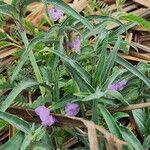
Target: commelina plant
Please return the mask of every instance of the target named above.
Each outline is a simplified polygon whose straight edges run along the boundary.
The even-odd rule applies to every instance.
[[[122,108],[130,108],[134,104],[146,102],[149,97],[150,78],[150,66],[146,63],[141,63],[134,65],[118,55],[118,51],[128,55],[130,47],[137,49],[131,44],[124,40],[124,35],[126,35],[129,29],[138,24],[150,29],[150,23],[140,17],[130,14],[123,14],[118,12],[117,16],[109,16],[91,15],[87,16],[86,10],[78,13],[62,0],[42,0],[41,5],[43,2],[45,15],[37,27],[35,27],[25,19],[29,5],[34,2],[40,2],[35,0],[12,0],[10,4],[0,1],[0,13],[5,23],[9,17],[13,23],[12,31],[13,35],[13,45],[18,45],[18,50],[13,56],[18,59],[6,71],[8,78],[1,73],[1,89],[7,91],[1,98],[0,113],[0,121],[3,125],[3,128],[10,124],[14,127],[16,131],[11,139],[2,145],[0,149],[5,150],[15,149],[16,150],[24,150],[28,149],[39,150],[73,149],[84,150],[113,149],[142,150],[150,148],[149,137],[150,139],[150,124],[149,109],[143,109],[131,110],[130,113],[122,112]],[[124,120],[133,120],[138,128],[138,132],[142,135],[142,140],[121,122],[122,118]],[[40,24],[45,25],[49,30],[43,31]],[[110,29],[109,26],[118,24],[118,28]],[[4,37],[8,37],[8,33],[2,32],[0,35]],[[126,20],[125,24],[120,23],[122,20]],[[31,96],[25,96],[27,92]],[[2,23],[2,28],[6,24]],[[141,21],[137,21],[139,17]],[[73,142],[68,141],[73,140]],[[65,143],[70,143],[71,145]]]

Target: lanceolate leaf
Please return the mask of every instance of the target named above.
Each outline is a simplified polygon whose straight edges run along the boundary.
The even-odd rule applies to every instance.
[[[3,15],[7,15],[14,18],[14,17],[17,18],[18,18],[17,10],[15,9],[16,8],[11,5],[7,4],[2,4],[4,5],[0,5],[0,13],[5,14]]]
[[[57,26],[52,27],[44,36],[40,36],[35,38],[28,44],[26,49],[22,55],[19,61],[17,66],[16,67],[13,72],[13,74],[11,78],[11,82],[13,82],[21,69],[26,61],[28,60],[29,53],[31,52],[33,48],[37,43],[42,42],[48,41],[49,35],[53,32],[59,28],[59,26],[55,25]]]
[[[65,64],[67,70],[68,70],[72,77],[78,85],[81,91],[83,92],[87,91],[94,92],[94,88],[92,87],[88,81],[86,81],[84,77],[75,70],[74,69],[73,67],[66,63]]]
[[[150,87],[150,81],[142,72],[137,69],[135,68],[137,67],[135,67],[130,63],[124,59],[119,56],[117,56],[116,62],[122,65],[128,70],[134,74],[134,75],[138,77],[149,87]]]
[[[102,77],[103,77],[101,82],[104,83],[106,80],[108,76],[109,75],[112,68],[115,62],[117,56],[117,52],[120,46],[120,37],[118,37],[118,39],[116,43],[114,48],[113,49],[110,53],[107,59],[107,64],[105,70],[103,70]]]
[[[6,121],[7,122],[8,122],[12,125],[19,130],[23,131],[25,133],[29,132],[31,128],[30,124],[29,123],[14,115],[10,114],[9,113],[0,111],[0,118]]]
[[[143,146],[144,150],[149,150],[150,146],[150,135],[149,135],[144,139]]]
[[[70,58],[68,57],[64,54],[60,52],[55,50],[56,51],[49,49],[49,51],[53,53],[62,58],[63,62],[64,60],[66,64],[67,63],[69,65],[81,75],[86,81],[90,83],[91,81],[91,75],[80,65],[76,62]]]
[[[17,2],[21,2],[25,4],[25,5],[29,5],[31,3],[36,2],[40,2],[40,0],[12,0],[11,4],[15,6]]]
[[[125,26],[126,29],[127,30],[135,26],[136,24],[137,23],[132,23],[131,22],[124,24],[124,25],[124,26],[121,26],[114,31],[113,30],[110,34],[110,37],[113,37],[117,35],[120,35],[125,32],[125,31],[124,27]]]
[[[103,118],[104,118],[109,129],[111,133],[114,133],[112,134],[118,137],[122,138],[121,135],[119,127],[115,121],[114,120],[110,113],[109,114],[108,110],[105,109],[102,105],[98,105],[98,107],[100,111],[103,116]]]
[[[87,90],[91,92],[94,92],[94,88],[91,85],[91,76],[83,67],[73,60],[65,55],[65,54],[56,50],[53,50],[49,49],[47,50],[55,54],[61,58],[63,60],[66,67],[66,68],[75,80],[78,85],[79,86],[81,91],[87,91]]]
[[[118,137],[122,138],[129,143],[128,148],[129,146],[129,149],[133,147],[134,147],[135,150],[143,150],[143,148],[139,141],[130,130],[122,126],[118,126],[116,122],[115,123],[114,119],[108,111],[101,105],[97,106],[99,107],[100,111],[102,114],[106,122],[108,127],[111,132],[112,133]]]
[[[140,142],[132,132],[128,129],[122,126],[121,125],[120,129],[122,136],[123,137],[126,142],[127,140],[127,143],[133,146],[135,150],[144,150]]]
[[[40,133],[41,135],[43,131],[41,125],[39,128],[34,131],[34,134],[31,132],[25,136],[24,140],[23,141],[20,149],[22,150],[26,150],[28,146],[29,146],[33,139],[34,140]]]
[[[150,22],[139,16],[137,16],[133,14],[126,14],[122,16],[121,15],[120,19],[127,20],[128,21],[137,23],[150,31]]]
[[[83,39],[82,40],[88,39],[89,37],[94,36],[98,33],[100,33],[105,29],[106,29],[107,24],[108,26],[108,22],[104,22],[100,23],[92,30],[91,31],[87,30],[82,34]]]
[[[22,82],[15,87],[10,93],[7,97],[2,103],[0,109],[1,111],[5,111],[12,103],[20,92],[25,89],[36,85],[38,85],[40,84],[34,81],[29,81],[31,80]]]
[[[24,133],[23,133],[19,131],[20,132],[16,133],[16,135],[10,139],[10,140],[0,147],[0,150],[20,150],[20,147],[24,138]]]
[[[109,95],[118,100],[124,105],[126,106],[130,104],[124,99],[124,98],[121,93],[120,93],[117,91],[111,91],[113,92],[108,92]]]
[[[105,58],[106,60],[106,55],[107,49],[108,39],[106,39],[103,44],[102,47],[102,48],[99,58],[95,72],[93,79],[93,83],[94,87],[98,87],[96,86],[100,84],[98,83],[102,80],[99,80],[102,78],[102,74],[106,67],[106,63]]]
[[[140,131],[144,134],[146,130],[145,129],[147,118],[147,116],[145,112],[141,109],[137,109],[132,111],[133,115],[133,116],[138,127]]]
[[[84,101],[89,101],[99,99],[105,95],[105,92],[102,92],[98,90],[96,92],[88,96],[81,100]]]
[[[85,17],[90,20],[96,20],[103,21],[107,21],[115,23],[121,26],[124,30],[125,33],[127,31],[126,26],[127,25],[122,24],[122,22],[110,16],[106,16],[96,15],[93,15]]]

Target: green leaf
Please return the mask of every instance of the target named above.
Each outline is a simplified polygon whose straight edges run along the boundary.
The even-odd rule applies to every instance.
[[[99,58],[95,72],[93,79],[93,83],[94,87],[97,87],[99,84],[102,78],[103,71],[104,71],[106,67],[106,63],[105,58],[106,60],[106,55],[107,49],[108,39],[107,39],[105,40],[104,41],[102,47],[102,48]]]
[[[0,131],[4,129],[8,124],[7,122],[1,119],[0,120]]]
[[[93,26],[92,25],[86,18],[82,16],[73,9],[71,7],[61,0],[43,0],[45,4],[46,2],[49,3],[50,3],[58,7],[67,14],[68,14],[69,11],[69,15],[70,15],[77,19],[85,25],[88,29],[92,30]]]
[[[34,2],[40,2],[40,0],[12,0],[11,5],[17,6],[16,5],[17,2],[21,2],[25,4],[26,5],[28,5]]]
[[[20,92],[25,89],[36,85],[38,85],[40,84],[34,81],[30,81],[32,80],[28,81],[24,81],[18,84],[10,93],[5,100],[4,102],[3,100],[1,107],[0,105],[0,110],[3,111],[4,111],[9,107]]]
[[[125,33],[127,31],[126,26],[127,25],[124,25],[120,20],[113,18],[115,17],[107,16],[96,15],[92,15],[90,16],[86,16],[87,19],[92,20],[104,21],[107,22],[107,21],[112,22],[119,25],[121,28],[122,26],[122,28],[124,31]],[[109,22],[109,24],[110,24],[110,23]]]
[[[144,139],[143,146],[144,150],[149,150],[150,146],[150,135],[149,135]]]
[[[124,106],[128,106],[129,104],[122,95],[122,94],[117,91],[108,91],[107,93],[114,98],[120,101]]]
[[[129,14],[126,14],[120,17],[120,19],[125,20],[132,22],[135,22],[142,26],[150,31],[150,22],[139,16],[137,16],[133,14],[127,13]]]
[[[150,86],[150,80],[140,71],[130,63],[121,57],[119,56],[117,56],[116,62],[122,65],[128,70],[136,76],[140,78],[149,88]]]
[[[13,74],[11,78],[11,82],[13,82],[21,69],[24,64],[28,58],[28,56],[32,49],[37,43],[41,41],[41,37],[40,37],[33,39],[28,46],[28,47],[24,52],[21,57],[16,68],[14,69]]]
[[[94,35],[94,37],[97,33],[101,33],[104,29],[105,31],[107,24],[108,26],[108,22],[102,22],[104,23],[100,23],[95,27],[93,29],[93,30],[88,31],[90,30],[85,30],[85,32],[83,32],[82,37],[81,41],[82,40],[83,40],[87,39],[92,36]]]
[[[20,118],[14,115],[10,114],[9,113],[0,111],[0,118],[4,120],[10,124],[14,126],[19,130],[23,131],[25,133],[29,132],[31,128],[30,124],[24,120],[23,120]]]
[[[129,114],[124,112],[115,112],[117,113],[113,114],[113,117],[116,121],[122,118],[129,117]]]
[[[100,110],[100,111],[102,114],[106,122],[108,127],[111,132],[112,133],[118,137],[123,138],[126,142],[130,144],[129,146],[128,144],[129,150],[130,148],[132,149],[132,147],[130,146],[132,146],[136,149],[134,150],[143,150],[143,148],[140,142],[139,141],[132,132],[128,129],[122,126],[118,126],[114,119],[108,111],[108,110],[105,109],[102,105],[98,105],[98,107]]]
[[[103,118],[104,118],[107,125],[111,133],[116,136],[122,138],[119,127],[112,116],[108,111],[108,110],[103,107],[102,105],[98,105],[98,107],[100,111],[103,116]]]
[[[4,32],[0,31],[0,40],[3,40],[7,38],[7,34]]]
[[[105,95],[105,92],[101,92],[100,90],[96,90],[96,92],[92,94],[91,94],[80,101],[89,101],[99,99]]]
[[[13,137],[7,142],[1,146],[0,145],[0,150],[14,150],[12,149],[16,150],[20,150],[20,146],[24,138],[24,134],[21,132],[17,132],[14,137]]]
[[[41,83],[43,83],[43,79],[41,74],[40,71],[39,67],[38,66],[33,52],[31,48],[30,54],[29,52],[29,56],[31,63],[32,66],[36,77],[38,82]],[[27,49],[29,44],[27,36],[25,32],[19,31],[21,32],[19,32],[21,36],[24,43],[26,49]],[[42,87],[40,87],[40,89],[42,96],[45,94],[45,89]],[[25,57],[27,57],[26,55]]]
[[[86,79],[85,81],[86,77],[85,79],[84,75],[82,75],[75,69],[71,66],[69,64],[65,63],[66,68],[69,73],[70,73],[72,77],[79,87],[82,92],[89,91],[90,92],[94,92],[94,89],[91,85]]]
[[[34,145],[33,144],[33,149],[31,150],[55,150],[51,148],[53,147],[50,147],[42,143],[40,143],[42,144],[38,143]]]
[[[83,88],[84,89],[89,89],[89,91],[94,92],[94,88],[92,87],[90,83],[91,83],[91,75],[81,66],[76,62],[70,58],[65,55],[65,54],[55,50],[48,49],[48,51],[52,52],[53,53],[62,58],[67,69],[71,74],[75,80],[78,84],[81,89]],[[82,85],[83,83],[83,87]]]
[[[134,27],[134,26],[138,24],[135,23],[129,22],[125,24],[124,25],[119,27],[115,30],[113,30],[110,34],[111,39],[112,38],[119,35],[123,34],[125,31],[130,29]],[[126,29],[127,30],[125,30],[125,29]]]
[[[59,72],[57,71],[55,72],[54,73],[54,85],[53,98],[55,101],[56,102],[58,102],[60,99],[59,87],[58,83],[59,85]]]
[[[13,82],[21,69],[26,61],[28,60],[29,53],[30,53],[35,45],[40,42],[44,42],[50,40],[48,39],[50,34],[59,28],[58,26],[55,26],[51,28],[44,36],[40,36],[33,39],[33,41],[32,39],[30,43],[26,45],[27,48],[26,49],[22,55],[19,61],[17,66],[16,67],[13,72],[13,74],[11,78],[11,82]]]
[[[25,137],[20,148],[22,150],[26,150],[28,146],[29,146],[32,141],[34,141],[37,136],[39,136],[39,134],[41,134],[45,131],[43,131],[41,126],[35,130],[34,133],[34,134],[31,132],[25,136]]]
[[[145,129],[146,133],[149,133],[150,129],[150,117],[148,117],[148,119],[146,121],[145,125]]]
[[[120,126],[120,129],[122,136],[126,142],[133,146],[135,150],[144,150],[140,142],[132,132],[128,129],[122,126]]]
[[[16,8],[11,5],[7,4],[2,4],[4,5],[0,5],[0,13],[5,14],[3,15],[7,15],[13,18],[18,18],[17,10],[15,9]]]
[[[135,109],[137,110],[132,110],[133,116],[138,127],[140,131],[144,134],[145,132],[145,124],[147,120],[147,119],[146,115],[144,111],[140,109]]]
[[[120,37],[118,37],[118,39],[113,49],[110,53],[107,59],[107,62],[105,70],[103,70],[103,74],[102,75],[103,77],[101,82],[104,83],[105,82],[107,78],[110,73],[110,72],[113,67],[117,56],[117,52],[120,46],[120,40],[121,42]]]

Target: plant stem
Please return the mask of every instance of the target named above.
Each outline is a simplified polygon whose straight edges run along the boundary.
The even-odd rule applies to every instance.
[[[31,64],[35,73],[35,75],[37,79],[37,80],[39,83],[43,83],[42,74],[41,76],[40,70],[36,62],[36,59],[35,59],[33,51],[31,49],[31,52],[29,54],[29,58],[31,62]],[[25,32],[24,31],[20,31],[20,34],[24,43],[26,50],[28,46],[29,45],[29,41],[28,40]],[[45,88],[40,86],[40,90],[43,97],[45,93]]]
[[[114,109],[110,110],[110,112],[119,112],[119,111],[123,112],[130,111],[136,109],[140,109],[150,107],[150,102],[146,102],[148,103],[133,104],[130,105],[125,107],[120,107],[116,109],[112,110]]]
[[[150,107],[150,102],[145,102],[147,103],[134,104],[130,104],[130,105],[125,107],[113,108],[113,107],[108,109],[111,113],[120,112],[126,112],[131,111],[137,109],[141,109]],[[89,109],[86,113],[86,116],[91,116],[92,115],[92,111],[90,110]]]

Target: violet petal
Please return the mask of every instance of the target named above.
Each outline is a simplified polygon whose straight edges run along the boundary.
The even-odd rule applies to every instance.
[[[76,103],[67,103],[65,106],[65,114],[69,116],[76,116],[78,113],[80,109],[79,105]]]
[[[68,47],[75,50],[75,52],[80,53],[80,41],[79,37],[74,38],[70,43],[69,41]]]
[[[127,83],[127,80],[123,80],[118,82],[117,82],[110,85],[108,89],[112,91],[120,91],[124,89]]]
[[[52,20],[55,21],[59,20],[63,15],[63,12],[59,9],[55,7],[54,7],[50,9],[49,10],[49,15]]]
[[[46,127],[49,126],[53,125],[56,121],[56,119],[51,115],[47,116],[46,117],[42,119],[42,123],[41,124]]]
[[[35,113],[40,116],[44,116],[42,115],[48,116],[50,113],[49,109],[44,106],[40,106],[35,109]]]

